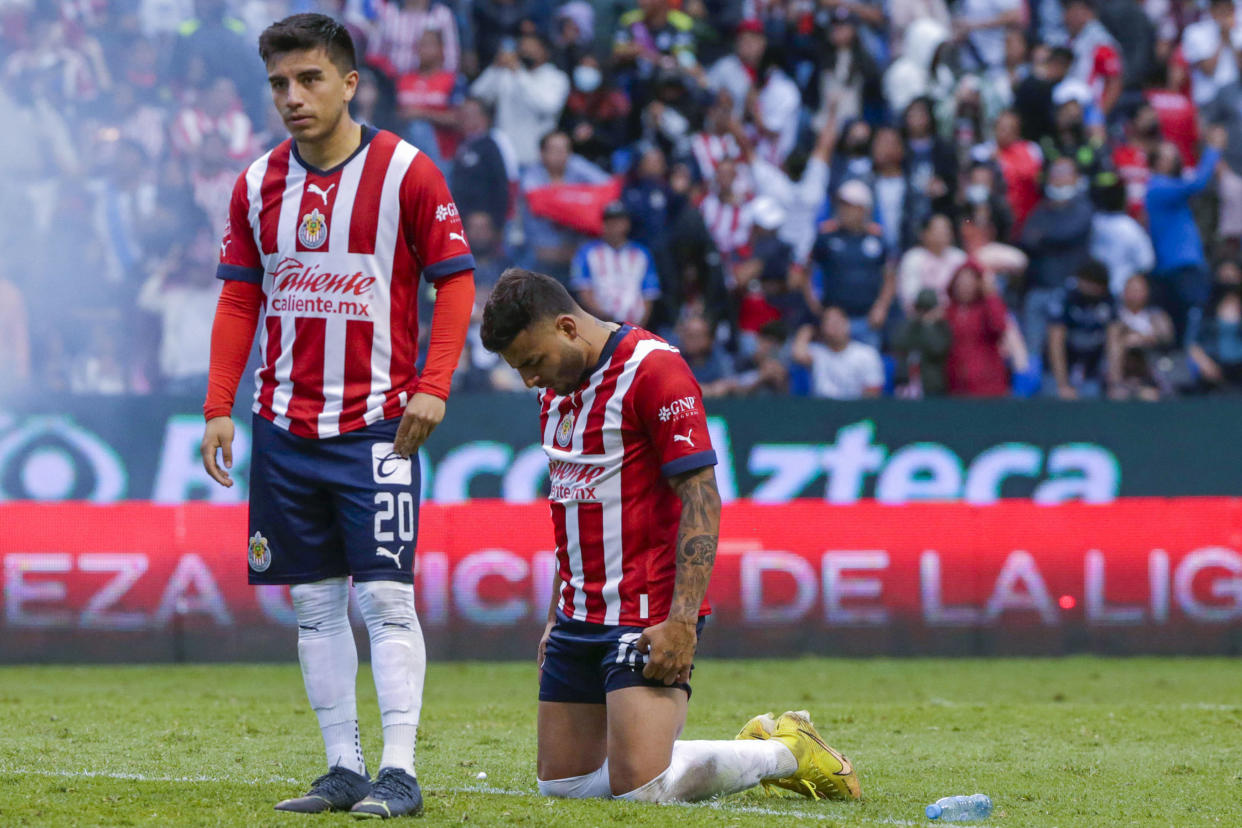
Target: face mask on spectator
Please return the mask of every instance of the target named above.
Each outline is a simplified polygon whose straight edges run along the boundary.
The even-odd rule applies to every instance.
[[[600,70],[594,66],[584,64],[574,68],[573,73],[573,81],[576,88],[585,93],[590,93],[598,89],[601,83],[602,77]]]
[[[1053,201],[1062,202],[1072,199],[1077,193],[1077,188],[1072,185],[1051,185],[1046,188],[1046,194],[1049,199]]]
[[[990,191],[988,186],[983,184],[972,184],[967,187],[965,191],[966,200],[972,204],[980,204],[988,202],[990,195]]]

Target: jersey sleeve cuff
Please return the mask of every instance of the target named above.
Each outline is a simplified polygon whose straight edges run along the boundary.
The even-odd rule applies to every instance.
[[[217,267],[216,278],[228,281],[239,281],[261,285],[264,277],[264,272],[263,268],[248,267],[223,263],[219,263]]]
[[[435,281],[461,272],[475,270],[475,261],[472,254],[467,253],[449,258],[429,265],[422,270],[423,278],[429,281]]]
[[[713,448],[678,458],[662,465],[661,472],[666,477],[670,477],[700,468],[717,465],[717,457]]]

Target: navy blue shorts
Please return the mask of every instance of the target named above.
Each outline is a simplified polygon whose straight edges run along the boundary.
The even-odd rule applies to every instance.
[[[391,580],[411,584],[417,532],[421,474],[417,460],[403,460],[391,451],[399,419],[388,420],[332,438],[312,439],[295,436],[256,415],[253,419],[248,554],[250,584],[300,584],[351,574],[355,581]]]
[[[642,674],[647,657],[633,648],[645,628],[634,626],[609,626],[572,620],[559,611],[545,649],[545,656],[540,677],[539,701],[604,704],[608,692],[634,686],[667,687],[662,681],[647,679]],[[670,685],[683,689],[689,697],[691,689],[687,682]],[[696,628],[700,638],[706,618],[700,617]]]

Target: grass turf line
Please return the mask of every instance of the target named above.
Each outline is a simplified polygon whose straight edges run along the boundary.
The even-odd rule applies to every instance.
[[[426,796],[426,823],[531,826],[922,825],[922,806],[942,795],[983,791],[993,796],[998,811],[989,824],[1009,826],[1242,825],[1242,669],[1229,659],[1075,659],[1040,660],[883,660],[703,661],[697,669],[686,738],[730,738],[753,713],[808,707],[829,742],[848,754],[859,768],[865,803],[817,803],[750,792],[702,806],[670,806],[544,800],[534,794],[535,671],[531,665],[507,663],[435,664],[429,668],[418,755],[419,774]],[[313,714],[306,704],[297,665],[209,665],[178,667],[0,667],[0,826],[245,825],[354,824],[345,814],[304,818],[271,811],[275,800],[300,792],[322,769],[322,748]],[[358,679],[364,748],[373,764],[379,757],[379,721],[366,666]]]

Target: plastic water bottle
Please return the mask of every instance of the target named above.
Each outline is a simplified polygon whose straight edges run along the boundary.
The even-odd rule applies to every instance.
[[[947,822],[960,822],[981,820],[986,819],[991,815],[993,806],[989,797],[984,794],[975,794],[970,796],[960,795],[941,798],[934,803],[927,806],[925,810],[926,815],[929,819]]]

